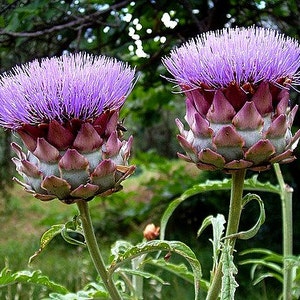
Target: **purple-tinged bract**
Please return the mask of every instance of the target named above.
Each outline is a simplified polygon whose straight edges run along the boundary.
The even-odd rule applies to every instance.
[[[300,130],[292,137],[291,128],[298,107],[290,108],[289,103],[289,89],[300,84],[300,46],[297,41],[273,30],[255,27],[245,28],[226,29],[204,33],[172,51],[169,56],[163,59],[163,63],[174,78],[169,80],[176,83],[186,95],[186,120],[189,126],[189,130],[185,131],[183,123],[176,121],[180,131],[178,138],[187,155],[178,155],[186,160],[196,163],[199,168],[208,170],[223,169],[229,172],[243,168],[249,168],[255,170],[264,170],[269,168],[272,163],[279,162],[283,163],[292,161],[294,157],[292,152],[300,136]]]
[[[50,200],[57,198],[66,203],[72,203],[79,199],[91,200],[94,196],[108,194],[120,189],[122,181],[132,174],[136,167],[127,165],[132,143],[132,136],[126,141],[122,139],[122,128],[118,121],[119,111],[132,88],[135,72],[127,65],[114,59],[101,56],[94,56],[80,53],[36,61],[24,65],[15,67],[12,71],[4,74],[0,78],[0,126],[16,131],[23,141],[29,153],[25,153],[19,145],[13,143],[12,147],[17,155],[13,160],[19,173],[23,177],[24,182],[16,180],[39,199],[44,200]]]

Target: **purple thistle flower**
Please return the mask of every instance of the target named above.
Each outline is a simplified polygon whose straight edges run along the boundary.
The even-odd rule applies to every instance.
[[[289,106],[289,90],[291,86],[300,84],[300,47],[298,42],[273,30],[253,27],[247,28],[224,29],[219,31],[205,33],[170,52],[170,56],[163,59],[163,63],[174,78],[169,80],[178,84],[186,96],[186,120],[190,128],[187,132],[180,120],[176,121],[180,131],[178,138],[187,155],[178,155],[186,160],[196,163],[200,169],[233,171],[237,169],[248,168],[255,170],[264,170],[269,168],[272,163],[279,162],[291,162],[294,158],[292,152],[300,136],[300,130],[292,138],[291,127],[298,107],[296,106],[291,110]]]
[[[13,159],[19,173],[24,179],[24,183],[14,179],[37,198],[43,200],[50,200],[57,198],[66,203],[72,203],[79,199],[91,200],[95,195],[109,194],[120,189],[122,181],[133,173],[135,166],[128,166],[132,137],[127,141],[122,140],[122,127],[118,122],[119,111],[132,88],[135,72],[126,64],[110,58],[79,53],[72,55],[44,59],[16,67],[10,72],[3,74],[0,78],[0,126],[16,131],[22,139],[29,153],[25,154],[20,146],[13,142],[12,147],[18,157]]]
[[[0,122],[1,126],[12,129],[18,129],[24,124],[37,125],[43,123],[48,123],[53,120],[63,123],[72,119],[79,119],[83,121],[96,118],[106,109],[119,109],[123,104],[132,87],[135,74],[133,70],[126,64],[104,56],[94,57],[96,56],[81,53],[73,55],[65,55],[60,57],[48,58],[31,62],[24,65],[15,67],[11,72],[4,74],[0,77],[1,92],[0,95]]]
[[[200,87],[204,85],[208,86],[213,89],[225,88],[234,82],[240,86],[248,83],[257,84],[262,81],[266,81],[275,84],[282,78],[294,80],[294,84],[299,84],[299,73],[297,74],[300,64],[300,48],[298,42],[293,39],[280,34],[276,31],[269,29],[252,27],[248,28],[243,28],[225,29],[218,31],[210,31],[199,36],[171,52],[170,57],[163,59],[164,64],[180,86],[186,86],[191,89]]]

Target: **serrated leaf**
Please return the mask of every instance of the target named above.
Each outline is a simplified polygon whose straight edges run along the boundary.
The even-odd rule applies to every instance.
[[[70,244],[75,245],[82,246],[86,246],[85,242],[80,241],[80,240],[74,238],[69,234],[78,234],[82,235],[82,233],[78,231],[66,230],[68,229],[64,228],[63,229],[61,232],[61,234],[64,240]]]
[[[86,246],[85,242],[82,241],[74,238],[69,234],[76,234],[81,235],[84,241],[84,234],[82,228],[77,219],[77,217],[76,217],[71,221],[67,222],[64,226],[61,231],[61,234],[64,240],[69,243],[75,245]]]
[[[110,256],[111,263],[115,258],[116,260],[117,256],[127,251],[133,246],[130,242],[122,240],[119,240],[115,242],[111,248],[111,258]]]
[[[165,211],[162,217],[160,227],[160,239],[163,240],[165,236],[165,230],[169,219],[177,207],[183,202],[192,196],[196,195],[200,193],[208,192],[212,191],[231,190],[231,179],[226,178],[222,181],[214,180],[215,181],[208,180],[204,183],[198,184],[185,191],[182,195],[171,202]],[[275,193],[280,195],[281,191],[279,186],[272,185],[270,182],[261,182],[257,180],[258,176],[256,175],[251,178],[244,180],[244,190],[266,192]]]
[[[191,197],[200,193],[212,191],[229,190],[230,190],[231,186],[231,180],[229,179],[224,179],[223,181],[219,181],[217,180],[213,181],[209,180],[204,183],[199,184],[195,185],[191,188],[185,191],[182,195],[171,202],[168,207],[165,211],[163,215],[161,220],[160,231],[160,239],[163,240],[165,235],[165,229],[169,219],[177,207],[184,201]]]
[[[28,261],[29,265],[35,257],[36,258],[44,249],[51,241],[54,237],[61,233],[62,229],[64,228],[64,224],[56,224],[58,225],[54,225],[43,234],[40,240],[40,247],[29,259],[29,263]]]
[[[243,207],[249,203],[250,201],[255,200],[259,203],[260,213],[257,221],[253,227],[246,231],[242,231],[225,237],[226,239],[230,238],[236,238],[246,240],[251,238],[255,236],[264,222],[265,222],[265,213],[264,204],[260,197],[258,195],[254,194],[247,194],[243,199]]]
[[[255,191],[266,192],[275,193],[280,195],[281,193],[281,191],[279,185],[274,185],[269,182],[262,182],[258,181],[258,175],[254,175],[254,176],[244,181],[244,190]]]
[[[45,248],[56,235],[60,234],[62,229],[63,229],[65,225],[63,224],[59,224],[55,225],[52,225],[51,228],[46,231],[42,236],[40,240],[40,248]]]
[[[77,239],[73,238],[70,234],[78,234],[83,236],[84,239],[84,236],[83,231],[81,225],[78,221],[77,217],[75,216],[72,221],[69,221],[64,224],[60,224],[52,225],[42,236],[40,240],[40,247],[29,259],[29,264],[40,254],[51,241],[51,240],[59,234],[64,238],[64,240],[71,244],[85,246],[85,242],[83,242]]]
[[[237,287],[239,286],[235,279],[235,275],[236,275],[238,271],[235,265],[234,266],[232,251],[233,251],[232,247],[229,243],[225,243],[222,252],[222,257],[221,261],[222,265],[222,272],[223,274],[222,279],[222,283],[220,299],[223,300],[230,300],[234,299],[234,295]]]
[[[193,278],[193,273],[189,271],[189,270],[185,264],[175,264],[168,262],[164,259],[155,259],[147,261],[145,263],[151,264],[155,266],[159,266],[159,267],[172,273],[182,278],[188,282],[193,283],[194,279]]]
[[[51,293],[49,296],[50,298],[48,299],[59,300],[88,300],[93,299],[91,294],[87,292],[80,292],[76,293],[71,293],[64,295],[59,294],[55,293]],[[48,300],[47,298],[46,300]]]
[[[194,253],[188,246],[183,243],[179,241],[168,241],[154,240],[152,241],[144,242],[137,245],[133,246],[121,253],[117,255],[111,264],[108,270],[110,277],[116,269],[120,268],[122,264],[133,259],[138,256],[152,252],[161,251],[166,251],[169,253],[173,252],[180,255],[188,261],[193,271],[194,278],[195,298],[196,299],[198,298],[198,294],[200,281],[202,275],[201,266]]]
[[[131,269],[125,268],[120,268],[119,267],[118,272],[123,272],[131,275],[135,275],[140,276],[147,279],[153,279],[164,285],[169,285],[169,283],[164,281],[163,279],[156,275],[145,271]]]
[[[198,231],[197,233],[197,237],[199,237],[202,233],[208,226],[212,224],[212,219],[215,218],[211,215],[209,216],[207,216],[202,222],[201,226]]]
[[[52,281],[46,276],[42,274],[39,270],[32,272],[26,270],[13,273],[9,270],[6,268],[1,271],[0,276],[0,287],[2,287],[13,284],[20,283],[33,283],[42,286],[46,287],[51,290],[55,292],[64,294],[68,293],[68,290],[63,286]]]
[[[219,254],[221,250],[222,245],[221,243],[221,239],[224,233],[225,228],[224,224],[226,223],[224,216],[220,214],[219,213],[216,217],[210,216],[204,219],[200,228],[197,233],[198,238],[199,236],[207,226],[212,225],[213,231],[213,239],[209,239],[212,243],[213,247],[213,271],[216,270],[217,266],[218,266]]]
[[[185,264],[175,264],[168,262],[164,259],[152,259],[144,262],[147,263],[163,269],[179,277],[192,284],[194,283],[194,278],[193,273],[189,270]],[[209,286],[209,282],[203,279],[201,279],[200,285],[200,289],[206,291],[207,291]]]
[[[84,288],[85,290],[89,290],[92,289],[99,292],[106,293],[104,294],[108,295],[108,293],[105,288],[103,283],[101,282],[89,282]]]

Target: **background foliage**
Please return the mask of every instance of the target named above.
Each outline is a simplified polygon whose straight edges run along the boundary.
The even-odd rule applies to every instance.
[[[81,0],[0,0],[0,71],[5,72],[17,64],[25,63],[36,58],[59,55],[68,52],[86,51],[90,53],[112,56],[125,61],[136,68],[138,75],[138,81],[122,112],[128,132],[134,135],[133,162],[137,163],[137,176],[149,171],[151,176],[138,187],[148,200],[142,201],[133,189],[126,194],[115,195],[108,206],[101,204],[105,208],[95,217],[98,231],[103,237],[107,231],[121,236],[150,221],[158,221],[166,204],[190,186],[203,178],[221,178],[225,175],[218,173],[200,174],[177,163],[176,152],[180,150],[176,140],[175,117],[184,118],[184,99],[162,75],[167,75],[161,63],[161,57],[167,55],[172,48],[203,32],[228,27],[257,25],[276,29],[300,40],[300,0],[250,0],[180,0],[176,1],[160,0],[117,1]],[[175,238],[190,243],[192,238],[186,235],[187,231],[196,232],[203,218],[209,214],[220,212],[226,214],[226,204],[220,202],[220,193],[208,196],[194,197],[175,214],[169,228],[169,238]],[[266,200],[267,223],[254,242],[279,252],[281,239],[280,202],[263,195]],[[0,131],[0,186],[3,196],[0,202],[3,206],[7,204],[11,180],[14,170],[10,162],[10,142],[14,137],[7,132]],[[300,170],[300,164],[297,160],[291,165],[282,167],[287,181],[295,190],[295,201],[294,205],[295,219],[295,253],[300,253],[300,223],[297,178]],[[275,183],[273,172],[266,172],[260,175],[262,180],[269,180]],[[252,224],[251,212],[244,217],[243,224]],[[299,94],[293,92],[291,101],[299,103]],[[124,205],[124,197],[133,199],[128,206]],[[55,218],[59,218],[57,214],[49,217],[49,225]],[[299,112],[294,127],[299,127]],[[298,149],[296,155],[300,154]]]

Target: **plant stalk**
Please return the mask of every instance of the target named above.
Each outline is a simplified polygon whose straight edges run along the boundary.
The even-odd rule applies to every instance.
[[[143,278],[142,276],[134,275],[132,277],[132,284],[134,288],[134,292],[136,297],[136,299],[140,300],[143,299]],[[142,264],[146,256],[146,254],[144,254],[140,256],[133,259],[132,260],[132,269],[135,270],[143,270],[143,268]]]
[[[293,268],[292,264],[289,262],[289,258],[293,255],[293,222],[292,215],[293,217],[292,204],[292,197],[293,189],[286,184],[285,184],[281,170],[279,164],[274,164],[274,168],[280,188],[281,192],[282,221],[283,227],[283,260],[284,258],[283,265],[283,300],[292,300],[292,296]]]
[[[112,279],[108,275],[102,256],[100,252],[94,232],[93,228],[90,214],[88,204],[85,200],[80,200],[76,202],[80,213],[80,217],[84,234],[86,244],[93,262],[95,267],[105,286],[112,300],[122,300],[122,299]]]
[[[228,217],[228,222],[226,232],[226,236],[238,233],[238,229],[242,210],[242,202],[244,182],[246,173],[246,169],[242,169],[232,173],[232,181],[231,190],[230,203]],[[220,292],[222,284],[222,262],[222,253],[221,255],[218,266],[214,273],[206,299],[207,300],[214,300],[218,299]],[[234,249],[235,239],[232,239],[231,244],[232,242],[232,249]]]

